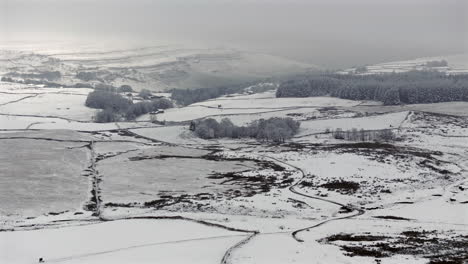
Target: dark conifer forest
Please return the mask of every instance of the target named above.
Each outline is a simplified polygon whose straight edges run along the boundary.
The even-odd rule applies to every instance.
[[[277,97],[302,97],[329,96],[354,100],[373,100],[380,101],[387,105],[430,103],[457,101],[468,101],[468,77],[465,75],[447,75],[444,73],[424,71],[411,71],[413,72],[387,74],[363,75],[323,74],[315,74],[286,81],[281,84],[276,94]]]

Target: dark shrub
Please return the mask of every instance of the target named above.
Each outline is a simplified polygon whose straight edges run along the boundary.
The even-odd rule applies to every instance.
[[[131,86],[129,85],[124,85],[120,86],[118,89],[117,87],[117,92],[122,93],[133,92],[133,90]]]
[[[94,118],[94,121],[98,123],[103,123],[114,122],[119,121],[118,115],[112,110],[108,109],[107,109],[97,112]]]
[[[131,106],[132,102],[124,98],[118,94],[112,92],[96,90],[90,93],[89,93],[85,103],[87,107],[99,109],[106,109],[111,110],[115,112],[122,112],[127,110]]]
[[[139,93],[139,96],[144,99],[150,99],[152,95],[151,91],[150,91],[146,89],[142,89]]]
[[[98,76],[96,72],[78,72],[80,73],[76,74],[76,78],[77,78],[84,81],[98,80]]]
[[[96,90],[100,90],[112,92],[116,92],[117,89],[114,86],[102,83],[97,83],[94,88]]]
[[[159,109],[166,109],[174,107],[172,101],[169,100],[165,98],[158,98],[160,99],[155,99],[151,101],[152,105],[153,105],[153,109],[152,111]]]

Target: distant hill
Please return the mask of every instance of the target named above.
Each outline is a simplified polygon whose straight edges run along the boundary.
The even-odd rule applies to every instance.
[[[32,79],[38,79],[52,72],[60,72],[61,76],[52,81],[60,84],[69,85],[77,83],[103,83],[117,86],[128,84],[137,90],[145,88],[156,91],[161,91],[173,88],[202,88],[232,85],[266,79],[272,77],[280,78],[289,75],[317,70],[316,66],[266,54],[248,52],[230,49],[192,49],[173,46],[157,46],[133,49],[103,50],[81,49],[69,51],[62,51],[42,49],[34,53],[30,51],[0,50],[0,75],[17,78]]]
[[[389,62],[352,68],[347,69],[339,72],[345,74],[349,73],[358,74],[371,74],[399,72],[405,72],[413,70],[434,70],[447,73],[448,74],[468,74],[468,52],[463,54],[451,55],[446,56],[430,57],[419,58],[411,60]]]

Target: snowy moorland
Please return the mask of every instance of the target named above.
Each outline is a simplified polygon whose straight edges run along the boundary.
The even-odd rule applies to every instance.
[[[123,84],[129,84],[137,90],[148,89],[155,91],[162,91],[174,88],[199,88],[241,84],[264,79],[274,76],[283,76],[318,69],[316,66],[272,55],[222,48],[209,49],[205,48],[189,48],[178,45],[163,45],[137,48],[114,44],[97,46],[82,45],[74,43],[71,49],[66,45],[51,45],[43,48],[39,43],[35,46],[31,45],[0,46],[0,74],[18,80],[31,79],[36,80],[40,74],[55,72],[61,72],[60,76],[55,76],[48,80],[61,85],[71,85],[90,81],[96,83],[106,83],[117,87]]]
[[[329,97],[275,98],[274,91],[230,95],[142,116],[135,121],[94,123],[95,109],[85,107],[86,96],[93,90],[88,88],[47,88],[43,86],[0,82],[0,255],[0,263],[35,263],[41,258],[50,263],[466,263],[468,242],[468,104],[460,102],[412,105],[383,106],[377,102],[347,100]],[[144,51],[139,59],[127,59],[140,53],[130,50],[107,53],[93,52],[83,53],[51,51],[45,55],[32,55],[26,51],[2,54],[31,67],[59,67],[73,71],[75,63],[111,68],[140,66],[141,71],[131,73],[136,83],[150,77],[144,74],[158,57],[161,63],[174,63],[183,70],[207,67],[227,54],[211,51],[203,56],[192,50],[167,50],[164,46]],[[189,128],[190,122],[209,118],[219,120],[229,118],[236,126],[247,125],[261,118],[289,117],[301,122],[298,134],[282,144],[246,139],[200,139]],[[392,140],[376,141],[368,137],[383,132],[393,133]],[[130,79],[116,76],[115,83]],[[339,129],[348,137],[336,137]],[[232,65],[226,64],[223,71],[230,71]],[[350,140],[359,134],[364,140]]]

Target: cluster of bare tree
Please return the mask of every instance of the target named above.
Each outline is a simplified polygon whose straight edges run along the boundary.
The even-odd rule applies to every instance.
[[[205,139],[220,138],[255,138],[262,141],[283,142],[297,133],[300,123],[290,118],[285,118],[273,117],[275,118],[261,119],[253,122],[247,126],[235,126],[228,118],[224,118],[219,122],[212,118],[204,119],[200,121],[191,123],[191,130],[193,130],[197,136]]]
[[[345,131],[340,128],[335,129],[337,130],[332,131],[327,129],[326,133],[330,133],[335,139],[340,139],[350,141],[386,141],[386,142],[395,140],[395,133],[391,129],[375,130],[365,130],[363,129],[359,130],[355,128]]]
[[[413,72],[401,73],[366,75],[316,74],[287,81],[281,84],[276,93],[276,97],[299,97],[330,96],[354,100],[372,100],[381,101],[388,105],[444,102],[453,101],[468,101],[468,75],[445,75],[447,74],[431,71],[411,71]]]
[[[141,115],[162,109],[172,108],[173,106],[171,101],[163,98],[153,99],[149,101],[145,101],[134,103],[130,100],[122,96],[121,94],[114,92],[102,90],[95,90],[88,95],[85,105],[92,108],[103,109],[103,111],[97,113],[94,120],[101,123],[110,122],[114,122],[124,118],[127,120],[132,120]]]

